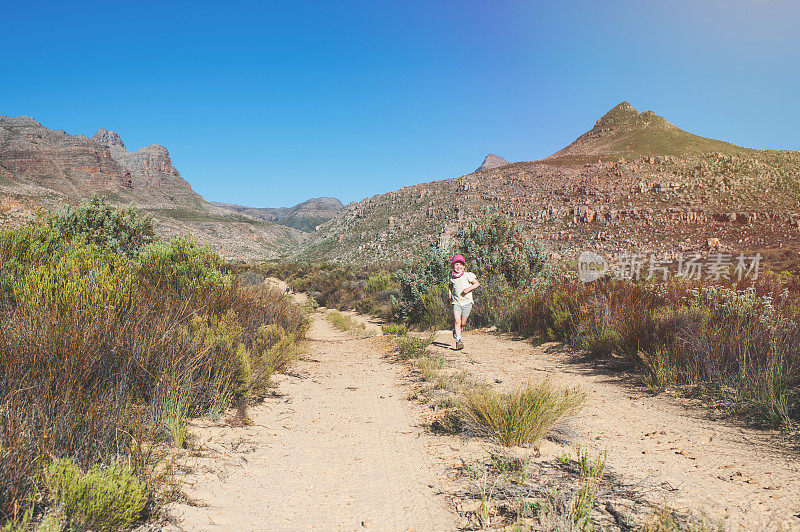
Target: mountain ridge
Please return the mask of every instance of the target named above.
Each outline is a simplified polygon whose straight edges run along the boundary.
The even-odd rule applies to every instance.
[[[405,187],[353,203],[309,237],[297,257],[318,260],[339,260],[345,262],[379,262],[383,256],[410,260],[418,248],[451,241],[487,209],[510,216],[530,235],[544,242],[554,257],[574,259],[585,248],[614,257],[623,252],[663,252],[670,253],[721,250],[762,252],[771,259],[783,260],[800,251],[800,152],[750,149],[686,132],[649,110],[642,113],[623,101],[599,118],[593,127],[569,145],[545,159],[512,163],[453,178]]]
[[[211,202],[215,205],[232,210],[241,214],[297,229],[306,232],[312,232],[321,224],[329,220],[344,208],[344,204],[336,198],[328,197],[311,198],[291,207],[265,208],[248,207],[235,204]]]

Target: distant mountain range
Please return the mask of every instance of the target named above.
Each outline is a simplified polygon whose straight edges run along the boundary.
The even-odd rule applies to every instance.
[[[173,165],[166,147],[153,145],[129,152],[119,134],[102,128],[92,138],[51,130],[28,117],[0,117],[0,225],[22,224],[39,209],[57,209],[99,192],[116,204],[133,204],[152,214],[164,236],[190,233],[232,258],[253,260],[275,258],[369,262],[410,258],[427,245],[451,240],[486,209],[507,214],[548,247],[554,258],[570,260],[583,250],[593,250],[614,258],[623,252],[672,254],[697,251],[761,252],[774,267],[800,268],[800,152],[750,149],[686,132],[651,111],[639,112],[624,101],[602,116],[589,131],[561,150],[542,160],[510,163],[498,155],[489,154],[475,172],[455,178],[409,186],[344,206],[334,198],[315,198],[292,207],[270,209],[209,202],[196,193]]]
[[[313,233],[298,250],[297,257],[329,260],[378,262],[389,256],[394,259],[410,258],[422,247],[454,238],[486,209],[507,214],[548,247],[555,258],[575,259],[581,250],[592,250],[614,258],[623,252],[649,254],[701,251],[760,252],[775,266],[800,267],[800,154],[796,151],[754,150],[688,133],[649,110],[641,113],[624,101],[602,116],[593,127],[565,148],[542,160],[507,164],[503,158],[490,153],[476,172],[456,178],[409,186],[352,204]]]
[[[31,118],[0,116],[0,224],[8,226],[22,223],[33,216],[38,209],[60,209],[98,192],[116,205],[134,205],[153,216],[161,233],[168,237],[188,233],[211,245],[230,258],[249,259],[274,258],[296,250],[315,226],[331,218],[343,206],[338,200],[327,198],[310,200],[297,206],[283,209],[251,209],[234,205],[214,205],[196,193],[173,165],[166,147],[155,144],[129,152],[119,134],[105,129],[98,130],[91,139],[82,135],[70,135],[62,130],[50,130]]]
[[[312,232],[321,224],[331,219],[344,209],[344,205],[336,198],[323,197],[319,198],[312,198],[292,207],[270,208],[253,208],[232,204],[213,202],[217,206],[228,209],[253,218],[283,225],[307,232]]]

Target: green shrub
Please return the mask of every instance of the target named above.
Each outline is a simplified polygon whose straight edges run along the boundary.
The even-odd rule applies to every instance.
[[[432,336],[425,338],[419,338],[411,336],[405,336],[396,338],[399,359],[414,359],[419,358],[425,355],[427,347],[432,344],[434,337]]]
[[[526,235],[518,225],[506,215],[487,213],[479,220],[470,222],[463,235],[458,249],[466,258],[469,270],[477,274],[479,278],[494,276],[500,277],[509,287],[516,289],[528,289],[537,285],[539,281],[538,276],[545,270],[546,258],[544,247]]]
[[[425,356],[427,357],[420,357],[417,362],[417,369],[424,381],[428,382],[436,380],[440,373],[440,371],[444,366],[444,360],[437,357]]]
[[[250,362],[250,354],[242,341],[242,328],[237,315],[233,309],[229,309],[223,316],[205,316],[195,315],[191,321],[192,341],[198,351],[206,353],[210,360],[215,361],[216,367],[211,371],[226,377],[226,384],[224,388],[229,388],[236,397],[245,397],[249,395],[252,375],[252,368]]]
[[[378,293],[383,291],[387,291],[395,287],[396,283],[391,273],[387,271],[380,271],[379,273],[370,277],[367,281],[364,290],[365,295],[369,296],[373,296]]]
[[[430,310],[430,300],[427,308],[424,301],[425,296],[435,287],[446,282],[451,269],[449,261],[450,250],[431,248],[424,252],[419,263],[410,268],[397,270],[394,275],[399,284],[399,297],[394,297],[392,301],[396,317],[403,321],[414,323],[420,323],[429,318],[426,312]]]
[[[64,246],[60,255],[52,257],[46,262],[28,266],[17,271],[11,291],[17,304],[29,305],[43,311],[47,309],[96,313],[114,309],[121,310],[130,304],[135,281],[134,273],[127,260],[118,254],[76,241],[71,241],[68,245]]]
[[[224,288],[232,283],[231,277],[223,273],[223,262],[221,257],[207,246],[201,246],[191,237],[182,237],[167,243],[155,243],[147,246],[141,250],[139,260],[140,273],[156,287],[165,285],[185,296],[194,293]]]
[[[220,256],[185,239],[168,244],[151,244],[141,253],[142,268],[133,260],[80,237],[69,240],[47,224],[36,224],[12,231],[0,231],[0,456],[0,524],[16,525],[24,515],[42,510],[43,465],[53,456],[67,457],[85,471],[94,464],[128,458],[142,482],[155,491],[166,482],[167,469],[158,465],[160,453],[151,450],[165,435],[177,445],[183,444],[188,417],[207,414],[218,416],[233,402],[242,407],[268,385],[269,377],[295,357],[309,325],[305,313],[282,293],[263,285],[245,289],[230,281]]]
[[[250,351],[251,355],[251,392],[256,395],[263,393],[270,385],[270,380],[273,374],[286,368],[290,363],[296,359],[300,350],[303,337],[301,333],[287,331],[280,324],[273,323],[262,326],[258,329],[256,339]]]
[[[422,326],[428,328],[441,329],[452,328],[453,324],[452,309],[452,305],[447,297],[448,286],[444,283],[433,286],[428,292],[422,296],[421,305],[421,311],[417,323]]]
[[[621,335],[611,327],[604,323],[599,329],[587,337],[586,344],[586,349],[593,357],[598,358],[609,356],[617,350],[622,340]]]
[[[579,412],[584,402],[586,396],[574,388],[557,388],[547,380],[534,384],[530,384],[521,390],[501,394],[488,386],[474,386],[463,391],[459,404],[461,412],[474,431],[483,434],[505,446],[520,446],[534,444],[544,437],[561,417]]]
[[[173,443],[175,447],[182,448],[185,442],[188,424],[189,412],[192,401],[192,396],[189,382],[176,382],[168,385],[161,408],[162,423],[169,432]]]
[[[69,459],[65,458],[54,461],[45,471],[45,480],[55,505],[63,511],[69,524],[80,530],[116,530],[129,526],[140,517],[147,502],[147,496],[145,488],[129,469],[122,466],[114,466],[104,469],[97,465],[93,466],[86,475]]]
[[[403,324],[397,324],[389,323],[381,326],[383,333],[387,335],[402,336],[407,335],[408,331],[407,327]]]
[[[47,222],[66,240],[77,238],[131,258],[136,257],[142,247],[156,240],[153,222],[149,216],[139,214],[135,207],[113,208],[107,204],[104,198],[94,195],[91,200],[85,200],[78,206],[68,208],[64,211],[50,216]]]

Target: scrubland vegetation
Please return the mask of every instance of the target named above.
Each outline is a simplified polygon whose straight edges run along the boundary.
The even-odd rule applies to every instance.
[[[154,236],[152,222],[132,209],[114,210],[97,199],[20,229],[0,233],[0,500],[0,522],[20,527],[44,518],[47,527],[104,530],[123,528],[153,512],[170,490],[170,468],[163,451],[170,445],[185,445],[187,418],[204,415],[220,418],[230,405],[239,406],[238,421],[246,422],[246,404],[267,392],[271,375],[283,368],[296,356],[307,328],[307,318],[286,296],[263,285],[244,289],[217,254],[186,237],[163,243]]]
[[[564,280],[523,296],[514,312],[511,330],[524,335],[535,335],[565,341],[599,359],[616,358],[641,371],[645,383],[655,388],[673,385],[694,385],[697,392],[703,393],[734,411],[771,426],[790,425],[800,419],[800,303],[797,281],[767,274],[754,283],[726,286],[697,282],[653,284],[606,280],[586,284]]]
[[[541,246],[527,237],[506,216],[488,215],[467,227],[452,249],[431,248],[423,252],[416,262],[394,271],[372,271],[343,266],[298,264],[271,266],[300,290],[308,290],[322,304],[371,312],[407,327],[449,329],[453,325],[447,291],[450,255],[456,250],[466,256],[469,268],[482,281],[470,319],[470,327],[490,326],[525,337],[565,342],[599,361],[614,361],[613,368],[639,371],[645,384],[657,389],[677,385],[766,426],[792,426],[800,419],[800,279],[784,274],[763,271],[757,280],[734,281],[626,281],[607,278],[583,284],[562,267],[549,263]]]
[[[729,409],[768,426],[790,426],[800,418],[800,281],[789,276],[765,272],[755,281],[717,283],[709,281],[633,282],[608,278],[585,284],[544,261],[541,248],[520,234],[508,219],[495,215],[468,227],[457,250],[467,257],[469,269],[477,274],[482,283],[470,321],[473,326],[492,326],[521,336],[563,341],[599,360],[615,360],[614,368],[639,370],[646,384],[657,389],[672,385],[690,385],[692,390]],[[446,300],[447,251],[431,250],[416,266],[396,272],[400,287],[400,311],[394,314],[411,325],[450,328],[449,304]]]

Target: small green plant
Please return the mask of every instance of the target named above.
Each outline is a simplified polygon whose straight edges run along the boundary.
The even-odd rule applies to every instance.
[[[528,476],[528,467],[530,460],[492,452],[490,455],[490,461],[493,468],[507,478],[512,484],[524,484]]]
[[[446,390],[457,393],[464,386],[467,381],[468,375],[465,371],[457,371],[455,372],[440,372],[435,379],[435,388],[442,390]]]
[[[484,471],[483,475],[478,484],[481,503],[476,513],[481,528],[487,528],[490,524],[490,519],[495,512],[494,503],[494,496],[497,483],[497,479],[493,475],[490,481],[488,471]]]
[[[463,391],[460,400],[460,409],[473,430],[490,438],[505,446],[523,446],[537,443],[553,426],[563,416],[578,412],[584,403],[585,397],[583,393],[573,388],[557,388],[545,379],[537,384],[529,384],[523,389],[506,393],[500,393],[486,385],[475,385]]]
[[[464,426],[464,422],[457,412],[450,410],[448,410],[435,421],[432,425],[432,429],[438,432],[457,435],[463,431]]]
[[[116,530],[129,526],[140,517],[147,501],[146,489],[127,467],[115,465],[105,469],[96,464],[84,475],[70,459],[59,459],[52,463],[45,472],[45,479],[55,506],[61,509],[70,525],[80,530],[96,530],[105,531]]]
[[[397,338],[397,349],[399,358],[404,360],[409,359],[415,359],[425,356],[427,347],[430,346],[433,341],[433,336],[425,338],[419,338],[411,336],[406,336]]]
[[[393,276],[394,275],[387,271],[381,271],[368,279],[364,288],[364,293],[368,296],[373,296],[380,292],[389,290],[396,286]]]
[[[642,365],[642,379],[645,385],[654,389],[662,389],[667,386],[672,385],[677,383],[677,369],[670,359],[668,351],[664,347],[660,347],[650,352],[639,352],[638,355]]]
[[[576,447],[577,460],[580,472],[581,478],[596,478],[601,476],[603,471],[606,457],[606,452],[599,453],[593,460],[588,449],[583,449],[579,444]]]
[[[428,382],[433,381],[439,376],[441,370],[444,366],[444,360],[438,357],[426,356],[418,359],[417,364],[417,368],[424,381]]]
[[[408,330],[406,324],[399,324],[389,323],[387,324],[383,324],[381,328],[384,334],[388,335],[397,336],[405,336],[408,334]]]
[[[63,529],[59,519],[56,515],[52,513],[48,513],[40,522],[36,528],[36,532],[62,532]]]
[[[571,511],[572,522],[582,530],[592,530],[590,515],[595,501],[599,485],[602,481],[602,477],[605,466],[606,452],[599,453],[595,458],[592,458],[589,451],[577,446],[576,450],[578,467],[580,472],[581,483],[581,487],[574,501]]]

